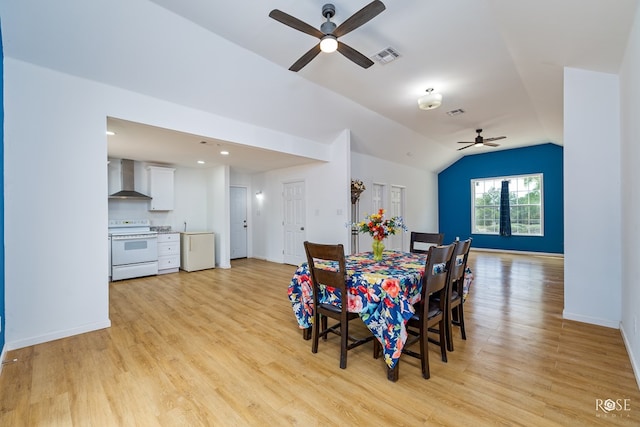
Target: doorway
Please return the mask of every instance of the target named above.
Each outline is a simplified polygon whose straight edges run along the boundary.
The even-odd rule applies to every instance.
[[[304,249],[304,242],[306,238],[305,224],[306,218],[305,193],[305,185],[304,181],[283,183],[284,221],[283,219],[284,236],[283,262],[287,264],[298,265],[306,261],[306,255]]]
[[[247,230],[248,226],[247,221],[247,188],[243,187],[238,187],[230,186],[230,259],[247,258]]]

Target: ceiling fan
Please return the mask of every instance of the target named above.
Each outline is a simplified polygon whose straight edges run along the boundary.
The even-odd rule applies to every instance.
[[[506,138],[506,136],[493,137],[489,138],[483,138],[481,135],[482,129],[476,129],[477,135],[474,142],[461,141],[457,143],[469,144],[457,150],[459,151],[468,148],[472,146],[480,147],[484,146],[495,147],[500,146],[490,141],[494,141]]]
[[[369,68],[374,62],[354,49],[337,39],[363,25],[386,9],[385,5],[381,1],[375,0],[364,7],[338,26],[330,20],[335,14],[335,5],[326,3],[322,8],[322,16],[328,19],[321,25],[320,30],[288,14],[277,9],[272,10],[269,14],[270,17],[297,30],[318,38],[320,42],[296,61],[289,69],[295,72],[299,71],[321,52],[332,52],[336,50],[350,60],[364,68]]]

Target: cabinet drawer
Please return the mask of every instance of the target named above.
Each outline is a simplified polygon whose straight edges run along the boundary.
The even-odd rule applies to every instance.
[[[178,255],[179,257],[180,251],[180,247],[179,242],[175,242],[173,243],[162,243],[157,245],[158,253],[159,257],[163,256]]]
[[[158,234],[158,243],[173,242],[179,242],[180,238],[180,237],[179,233],[174,233],[170,234]]]
[[[159,270],[180,268],[180,260],[179,256],[172,256],[170,257],[163,257],[159,258],[158,263],[158,268]]]

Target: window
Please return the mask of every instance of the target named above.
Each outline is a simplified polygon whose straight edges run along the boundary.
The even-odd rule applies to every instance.
[[[542,173],[541,174],[527,175],[477,179],[471,180],[472,190],[472,233],[479,234],[499,234],[500,220],[499,221],[501,184],[504,179],[509,181],[510,212],[512,235],[531,236],[543,236],[543,214]]]

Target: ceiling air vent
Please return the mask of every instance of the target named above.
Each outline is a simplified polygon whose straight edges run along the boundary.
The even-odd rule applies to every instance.
[[[401,55],[397,51],[390,47],[379,52],[370,58],[376,61],[381,64],[384,65],[397,59]]]
[[[455,110],[448,111],[446,114],[453,117],[453,116],[457,116],[465,113],[466,112],[462,109],[453,109]]]

